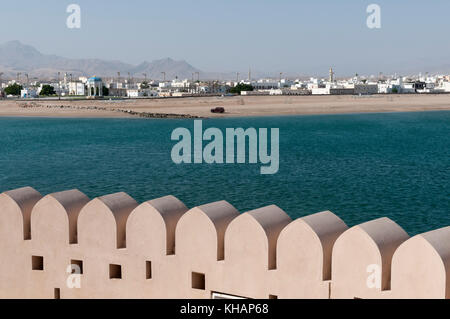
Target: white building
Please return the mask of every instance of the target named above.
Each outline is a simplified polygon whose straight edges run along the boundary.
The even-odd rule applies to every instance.
[[[34,89],[22,89],[20,94],[21,98],[35,98],[39,95],[37,95],[37,91]]]
[[[127,90],[127,97],[131,98],[150,97],[158,97],[159,95],[159,94],[156,90],[148,89],[131,89]]]
[[[87,83],[88,79],[87,77],[79,77],[79,81],[85,84]]]
[[[142,97],[144,96],[143,91],[136,89],[128,89],[127,92],[127,97],[131,98],[135,98]]]
[[[440,87],[438,88],[444,92],[450,92],[450,82],[444,81],[446,82],[442,82]]]
[[[417,93],[432,93],[436,91],[436,87],[435,83],[425,83],[424,87],[416,90]]]
[[[160,82],[159,84],[159,88],[166,88],[164,89],[170,88],[172,87],[172,83],[170,82]]]
[[[291,80],[287,79],[281,79],[281,81],[279,83],[279,88],[281,89],[286,88],[290,88],[293,84],[294,86],[295,82]]]
[[[378,86],[378,93],[383,94],[390,94],[394,92],[399,93],[403,92],[402,91],[402,86],[403,82],[402,78],[397,78],[395,79],[387,80],[386,83],[379,83]]]
[[[354,88],[349,88],[339,87],[327,85],[326,87],[316,88],[314,88],[310,91],[312,91],[312,95],[353,95],[354,93]]]
[[[87,80],[87,84],[88,96],[94,96],[92,97],[101,96],[99,97],[103,96],[103,82],[101,78],[93,76]]]
[[[415,83],[411,82],[405,82],[407,83],[403,83],[401,87],[401,93],[416,93],[416,87]]]
[[[251,83],[251,84],[255,90],[265,90],[278,89],[280,88],[280,84],[278,81],[274,81],[269,79],[264,79],[254,82]]]
[[[190,82],[187,80],[179,81],[181,80],[176,79],[171,82],[171,86],[172,88],[185,89],[190,87]]]
[[[81,82],[69,82],[68,87],[69,85],[69,95],[81,96],[85,96],[86,94],[86,90],[85,85]]]
[[[387,94],[392,93],[392,88],[391,84],[387,83],[379,83],[378,86],[378,93],[381,94]]]
[[[278,89],[274,89],[269,91],[269,95],[309,95],[310,93],[310,91],[304,89],[300,89],[294,88],[296,89],[286,88],[282,88]]]
[[[315,86],[317,87],[311,87],[312,95],[328,95],[332,92],[330,92],[330,87],[319,87]]]

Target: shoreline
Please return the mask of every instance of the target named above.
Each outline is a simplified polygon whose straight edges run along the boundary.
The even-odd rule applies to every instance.
[[[444,94],[428,95],[388,95],[358,96],[335,95],[323,96],[245,96],[223,97],[191,97],[182,99],[120,100],[94,100],[70,101],[60,100],[50,101],[0,100],[0,117],[70,118],[120,118],[185,119],[230,118],[280,116],[308,115],[388,113],[409,112],[440,111],[450,111],[450,95]],[[210,109],[219,106],[226,108],[224,114],[211,113]]]
[[[333,113],[318,113],[296,114],[287,114],[255,115],[249,115],[214,117],[191,117],[186,114],[186,117],[168,117],[164,118],[160,117],[119,116],[97,115],[93,116],[83,115],[66,115],[62,116],[48,115],[0,115],[0,121],[2,118],[9,119],[85,119],[112,119],[149,120],[186,120],[190,119],[195,120],[205,120],[212,119],[216,120],[237,119],[254,118],[277,117],[307,117],[311,116],[348,115],[361,115],[365,114],[369,115],[382,114],[394,114],[417,113],[449,112],[450,109],[431,109],[429,110],[416,110],[399,111],[359,112]]]

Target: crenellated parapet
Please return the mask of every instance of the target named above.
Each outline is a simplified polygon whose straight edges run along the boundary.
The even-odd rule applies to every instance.
[[[273,205],[241,213],[225,200],[188,209],[178,198],[168,196],[139,204],[126,193],[118,193],[91,199],[78,190],[64,191],[43,196],[31,187],[0,193],[0,298],[211,298],[217,294],[247,298],[450,298],[450,226],[415,236],[411,238],[398,224],[387,218],[376,219],[350,228],[336,215],[327,211],[292,220],[283,210]]]

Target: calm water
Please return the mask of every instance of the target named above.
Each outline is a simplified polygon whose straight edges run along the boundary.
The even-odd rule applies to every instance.
[[[350,226],[386,215],[405,228],[411,235],[436,228],[450,225],[450,112],[337,115],[204,120],[203,127],[280,127],[280,169],[278,175],[259,175],[260,165],[174,165],[169,154],[174,144],[170,139],[171,131],[178,126],[193,128],[192,120],[90,119],[32,119],[6,118],[0,119],[0,191],[31,185],[43,194],[77,187],[91,198],[123,190],[140,202],[170,194],[175,195],[190,207],[201,204],[226,199],[242,212],[274,203],[294,218],[329,209],[337,214]]]

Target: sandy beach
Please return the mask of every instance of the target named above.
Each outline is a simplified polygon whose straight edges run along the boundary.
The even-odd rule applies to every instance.
[[[436,95],[385,95],[363,96],[249,96],[219,97],[177,98],[124,100],[83,100],[73,101],[67,100],[53,101],[0,100],[0,117],[64,117],[109,118],[139,117],[140,113],[171,114],[204,117],[217,117],[269,116],[323,114],[358,113],[397,112],[409,112],[439,110],[450,110],[450,95],[444,94]],[[210,109],[218,106],[224,107],[226,111],[224,114],[211,114]],[[128,114],[129,110],[138,114]]]

